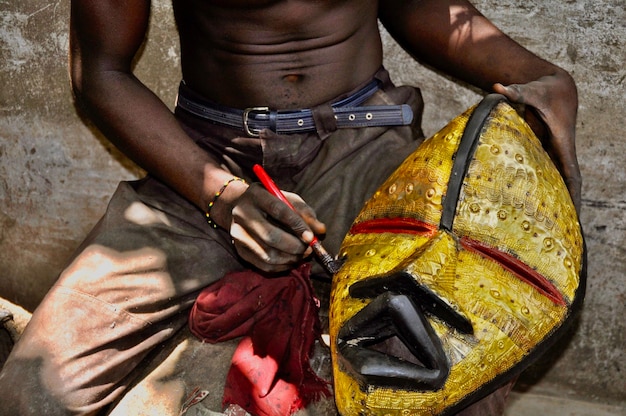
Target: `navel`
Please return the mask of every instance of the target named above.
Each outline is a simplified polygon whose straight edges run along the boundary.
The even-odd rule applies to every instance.
[[[283,75],[283,80],[290,83],[297,83],[301,81],[304,77],[304,75],[300,74],[288,74],[284,76]]]

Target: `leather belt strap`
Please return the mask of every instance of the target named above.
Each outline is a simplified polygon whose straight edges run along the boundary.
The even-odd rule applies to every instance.
[[[199,97],[181,81],[176,102],[177,107],[199,117],[215,123],[240,129],[252,137],[258,137],[261,130],[269,129],[279,134],[301,133],[316,131],[315,123],[312,109],[281,110],[273,110],[268,107],[251,107],[243,110],[222,106]],[[391,126],[408,125],[412,122],[413,112],[409,105],[392,105],[360,106],[379,89],[379,83],[376,79],[363,88],[348,97],[330,104],[335,117],[337,128],[357,128],[381,126]]]

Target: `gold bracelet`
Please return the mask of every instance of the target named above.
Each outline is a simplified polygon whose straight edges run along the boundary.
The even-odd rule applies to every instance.
[[[208,208],[205,214],[208,224],[214,228],[218,227],[216,223],[211,219],[210,213],[212,208],[215,204],[218,199],[223,193],[230,184],[235,181],[239,181],[243,183],[248,183],[244,179],[236,176],[225,182],[221,188],[216,192],[212,200],[208,205]]]

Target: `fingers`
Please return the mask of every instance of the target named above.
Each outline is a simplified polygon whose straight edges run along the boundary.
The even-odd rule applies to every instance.
[[[300,222],[292,227],[297,234],[300,234],[305,242],[310,243],[315,235],[322,235],[326,234],[326,227],[324,223],[320,222],[317,218],[314,210],[310,206],[305,203],[299,195],[287,192],[285,192],[286,196],[297,211],[298,215],[304,222],[306,228],[302,230]]]
[[[306,220],[300,216],[298,212],[303,212],[308,217],[315,218],[315,214],[300,198],[293,194],[289,194],[290,202],[295,201],[298,211],[294,211],[283,202],[271,195],[261,187],[257,185],[252,185],[237,202],[232,212],[232,223],[230,229],[230,233],[237,251],[242,258],[263,271],[273,272],[287,270],[313,252],[308,243],[313,240],[314,235]],[[323,229],[323,225],[316,220],[311,221],[317,229]]]
[[[575,86],[570,76],[563,71],[558,71],[553,75],[546,76],[525,84],[514,84],[506,86],[498,83],[493,86],[494,91],[505,96],[511,101],[529,106],[533,109],[534,113],[545,126],[545,130],[537,126],[536,119],[531,112],[526,111],[526,118],[532,128],[542,140],[547,151],[562,175],[567,186],[577,211],[580,213],[582,180],[576,154],[575,139],[575,130],[577,110],[577,95]]]
[[[294,210],[282,201],[266,192],[261,192],[257,197],[257,202],[259,206],[267,215],[270,220],[280,225],[285,229],[306,243],[312,241],[311,230],[302,214],[309,215],[306,208],[310,209],[298,195],[286,192],[283,192],[285,196],[294,207]]]
[[[577,214],[580,214],[581,207],[582,201],[582,178],[580,173],[580,169],[577,161],[575,160],[571,165],[565,166],[564,171],[564,178],[572,199],[574,205],[576,209]]]
[[[299,254],[291,254],[267,244],[261,240],[247,233],[243,227],[236,226],[231,233],[233,239],[233,243],[239,255],[246,261],[262,271],[269,272],[278,272],[287,270],[307,256],[307,249]],[[310,255],[311,249],[308,249]],[[303,245],[299,241],[298,244]]]

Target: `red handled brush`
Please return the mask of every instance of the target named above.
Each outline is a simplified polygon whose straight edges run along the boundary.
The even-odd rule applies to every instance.
[[[294,211],[296,210],[292,205],[263,168],[262,166],[256,164],[252,167],[254,172],[268,191],[273,195],[278,198]],[[309,244],[326,270],[333,276],[337,272],[339,268],[338,264],[328,252],[324,248],[319,241],[317,237],[314,237],[312,242]]]

